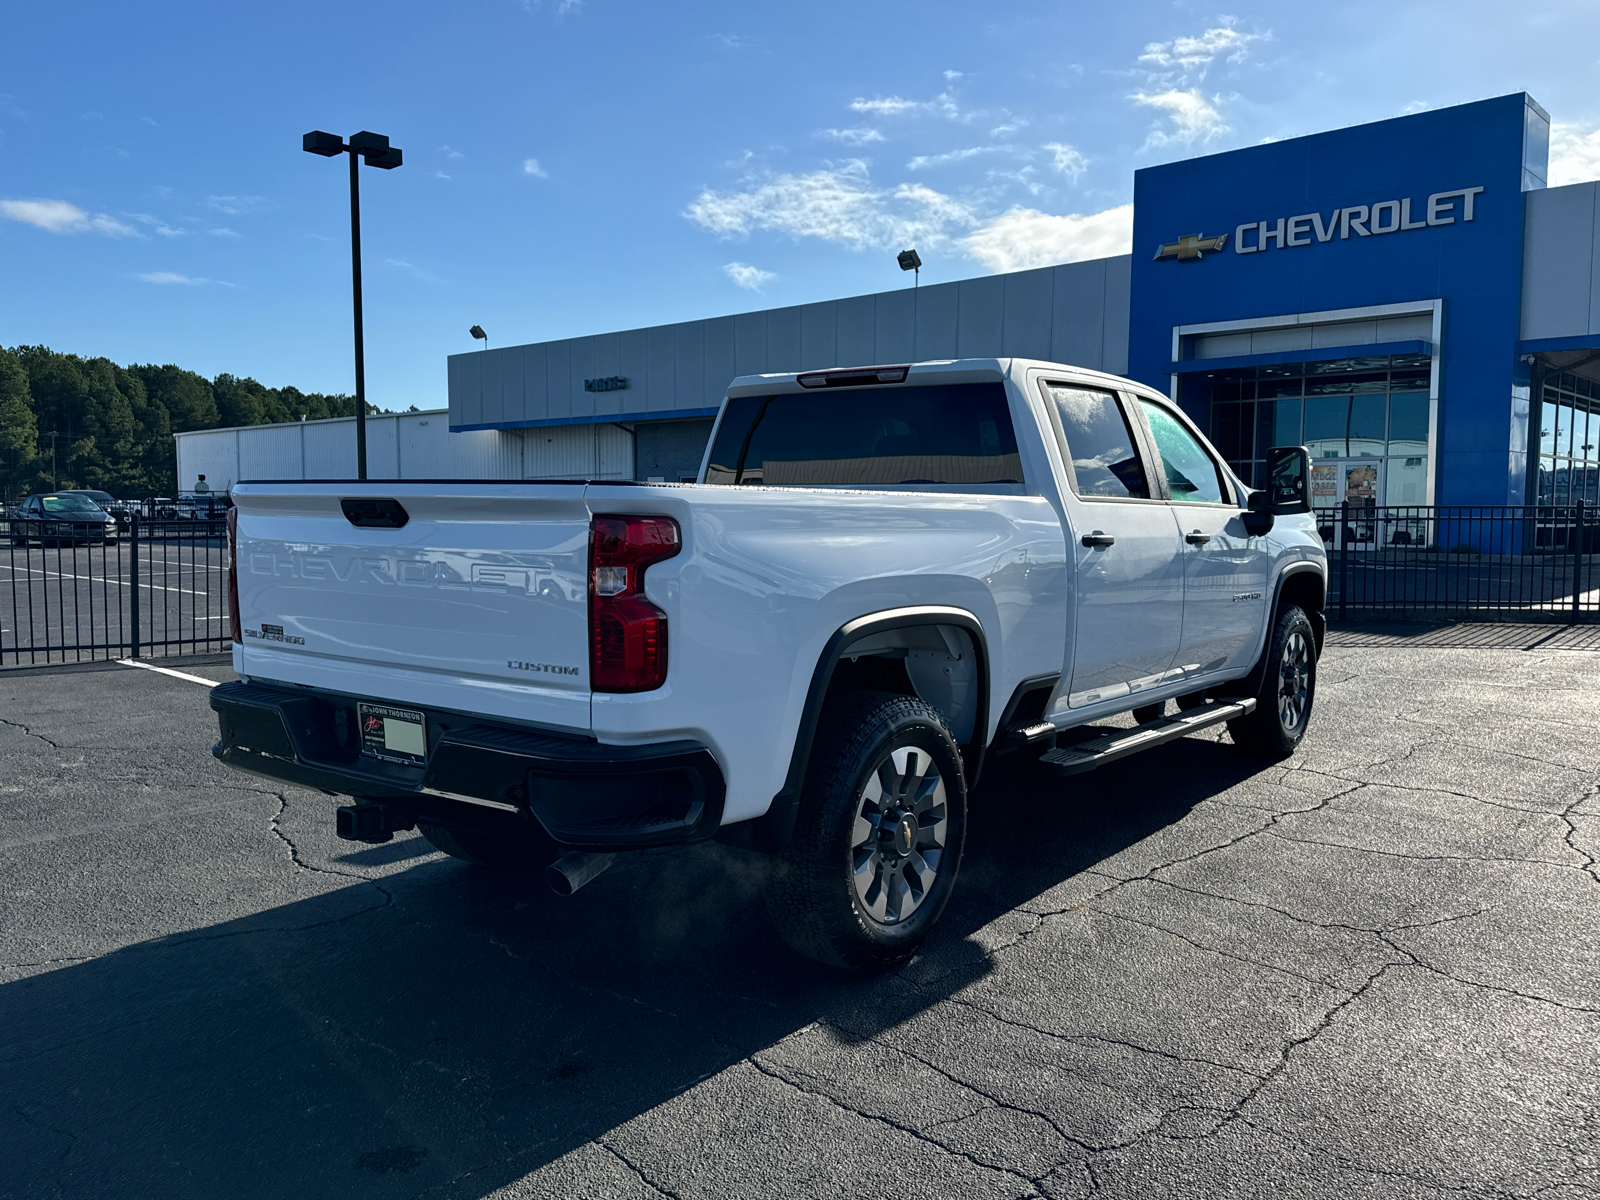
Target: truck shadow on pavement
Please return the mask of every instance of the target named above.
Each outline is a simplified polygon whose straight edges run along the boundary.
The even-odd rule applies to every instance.
[[[992,970],[985,934],[1088,869],[1181,821],[1195,805],[1262,769],[1221,743],[1190,740],[1074,780],[1040,776],[1014,759],[999,765],[974,797],[967,861],[956,897],[924,952],[904,970],[875,980],[843,976],[793,956],[771,933],[761,899],[764,859],[718,846],[650,853],[625,862],[570,901],[551,896],[537,879],[506,878],[438,859],[242,919],[130,947],[0,988],[0,1049],[10,1102],[0,1114],[0,1196],[63,1194],[194,1196],[485,1196],[815,1022],[847,1041],[869,1038],[941,1002]]]

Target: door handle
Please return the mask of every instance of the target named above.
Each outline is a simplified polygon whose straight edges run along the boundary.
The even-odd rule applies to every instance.
[[[1097,530],[1092,533],[1083,535],[1081,542],[1084,547],[1103,548],[1113,545],[1115,541],[1115,537]]]
[[[1208,543],[1210,539],[1210,535],[1197,530],[1186,535],[1185,541],[1192,545],[1200,546]]]

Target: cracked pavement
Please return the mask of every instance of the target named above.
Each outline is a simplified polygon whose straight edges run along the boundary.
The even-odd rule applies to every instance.
[[[413,834],[370,848],[334,838],[331,799],[222,769],[209,756],[216,726],[200,685],[116,667],[0,676],[0,1198],[95,1196],[499,1197],[1006,1196],[1580,1197],[1600,1195],[1600,787],[1595,768],[1600,655],[1560,649],[1413,647],[1356,639],[1325,654],[1313,730],[1297,756],[1277,765],[1245,760],[1215,731],[1064,781],[1005,759],[974,796],[970,841],[957,896],[923,954],[881,979],[848,978],[795,958],[768,932],[761,858],[717,845],[628,857],[574,898],[446,859]],[[226,666],[185,667],[220,680]]]

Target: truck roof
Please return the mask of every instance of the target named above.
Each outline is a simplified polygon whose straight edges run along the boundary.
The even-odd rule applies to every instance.
[[[857,386],[895,386],[900,383],[950,383],[998,381],[1017,371],[1035,367],[1067,371],[1078,376],[1094,378],[1116,386],[1127,387],[1131,381],[1102,371],[1044,360],[1019,358],[972,357],[968,358],[929,360],[914,363],[842,365],[798,372],[745,375],[735,378],[726,390],[729,398],[809,390],[799,383],[801,376],[821,376],[842,372],[907,371],[903,380],[885,380],[880,384],[865,383]]]

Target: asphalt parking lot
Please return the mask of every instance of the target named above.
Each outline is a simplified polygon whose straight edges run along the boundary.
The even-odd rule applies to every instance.
[[[851,979],[812,966],[773,943],[759,899],[762,860],[721,847],[653,853],[625,861],[571,900],[443,858],[412,834],[369,849],[333,837],[332,800],[225,771],[208,754],[216,730],[202,685],[127,667],[0,677],[0,1196],[327,1197],[1185,1196],[1578,1197],[1600,1194],[1600,811],[1596,775],[1600,656],[1551,636],[1345,637],[1324,656],[1315,728],[1293,761],[1267,768],[1202,735],[1069,781],[1000,771],[979,791],[959,893],[924,954],[890,977]]]

